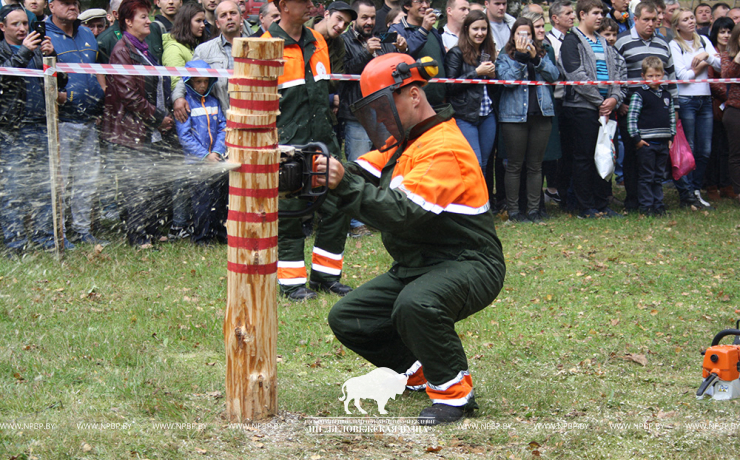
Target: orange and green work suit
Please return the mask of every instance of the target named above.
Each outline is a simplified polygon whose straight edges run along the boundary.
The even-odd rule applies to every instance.
[[[278,88],[281,95],[277,124],[280,145],[301,145],[311,142],[324,142],[335,157],[341,153],[331,122],[331,111],[329,103],[330,59],[327,45],[323,37],[312,29],[303,27],[300,41],[296,42],[279,26],[278,22],[274,22],[262,38],[284,38],[284,74],[278,78]],[[343,254],[350,218],[337,210],[335,197],[329,196],[319,209],[320,218],[316,234],[312,256],[311,281],[329,283],[340,280],[343,266]],[[281,291],[287,294],[306,284],[307,274],[304,259],[304,235],[300,218],[284,218],[279,220],[278,239],[278,281]],[[296,210],[308,206],[305,201],[298,199],[288,199],[279,201],[279,210]]]
[[[501,290],[506,272],[501,244],[496,234],[486,185],[474,152],[452,118],[453,110],[448,106],[435,116],[420,123],[408,131],[407,140],[397,148],[386,152],[372,151],[347,165],[344,177],[332,193],[338,198],[340,210],[381,231],[383,243],[394,260],[391,270],[356,289],[338,302],[329,313],[329,324],[339,341],[376,365],[409,375],[408,387],[421,388],[426,384],[426,391],[434,403],[465,406],[473,395],[472,381],[462,343],[455,330],[454,324],[491,304]]]

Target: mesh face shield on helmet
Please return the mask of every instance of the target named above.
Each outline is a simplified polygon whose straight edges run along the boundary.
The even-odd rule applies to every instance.
[[[405,130],[400,118],[394,99],[394,92],[403,87],[415,82],[425,85],[427,81],[436,75],[438,71],[437,63],[430,57],[424,57],[417,61],[405,54],[399,53],[388,53],[371,60],[362,72],[360,82],[363,98],[351,105],[351,111],[362,125],[376,148],[382,151],[388,150],[402,143],[405,137]]]
[[[352,112],[366,131],[375,148],[384,151],[399,145],[404,139],[404,130],[393,97],[393,93],[398,84],[375,92],[351,105]],[[394,138],[389,143],[390,138]],[[388,141],[388,146],[384,147]]]

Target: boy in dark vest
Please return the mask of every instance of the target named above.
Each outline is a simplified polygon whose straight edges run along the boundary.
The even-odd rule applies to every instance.
[[[665,76],[662,60],[655,56],[649,56],[642,61],[642,79],[651,82],[634,91],[630,101],[628,115],[628,131],[636,150],[638,173],[638,201],[640,214],[659,216],[665,215],[662,184],[669,156],[669,152],[676,129],[675,111],[673,101],[669,92],[660,86]]]

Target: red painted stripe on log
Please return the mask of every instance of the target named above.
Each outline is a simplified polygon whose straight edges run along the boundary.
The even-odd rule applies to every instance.
[[[271,213],[251,213],[235,211],[228,211],[228,220],[237,222],[260,223],[268,223],[278,221],[277,212]]]
[[[235,57],[234,60],[236,62],[248,64],[264,66],[269,67],[283,67],[283,60],[264,60],[247,58],[243,58]]]
[[[231,195],[247,197],[258,198],[274,198],[278,196],[278,188],[261,189],[241,188],[230,186],[229,189],[229,194]]]
[[[275,111],[279,110],[279,100],[270,101],[266,101],[246,100],[240,99],[230,98],[230,105],[237,108],[244,109],[259,111]]]
[[[240,168],[233,170],[233,171],[241,173],[252,173],[256,174],[275,173],[279,171],[279,162],[274,164],[261,165],[249,164],[242,164]]]
[[[228,81],[235,85],[243,86],[266,87],[277,87],[277,79],[262,80],[258,79],[240,78],[232,78]]]
[[[253,250],[261,250],[270,249],[276,247],[278,241],[277,236],[262,238],[252,238],[229,236],[228,239],[228,243],[229,247]]]
[[[269,275],[273,274],[277,272],[277,262],[269,264],[259,265],[255,265],[239,264],[231,262],[227,262],[227,270],[234,273],[247,274],[265,275]]]

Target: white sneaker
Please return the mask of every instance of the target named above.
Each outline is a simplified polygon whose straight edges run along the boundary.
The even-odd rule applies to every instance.
[[[192,232],[189,227],[175,227],[171,227],[167,236],[168,240],[178,240],[187,239],[191,237]]]
[[[694,194],[697,199],[702,206],[706,208],[711,208],[711,205],[701,197],[701,195],[700,190],[694,190]]]
[[[120,215],[118,209],[113,209],[115,210],[110,210],[106,212],[103,216],[103,219],[110,221],[120,221]]]

